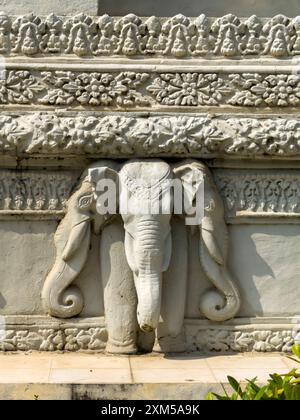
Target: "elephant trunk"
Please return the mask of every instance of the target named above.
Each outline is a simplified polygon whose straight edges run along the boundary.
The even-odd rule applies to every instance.
[[[157,326],[159,321],[161,305],[162,274],[163,256],[161,233],[161,227],[158,221],[146,217],[139,221],[137,225],[137,241],[136,246],[137,267],[138,269],[135,276],[135,282],[138,299],[137,316],[140,327],[143,331],[153,331]]]

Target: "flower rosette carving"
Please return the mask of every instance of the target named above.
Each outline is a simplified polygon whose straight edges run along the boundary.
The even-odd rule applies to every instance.
[[[230,87],[226,85],[225,80],[213,73],[209,74],[189,73],[169,73],[165,74],[161,74],[147,87],[147,91],[151,93],[155,97],[156,101],[164,105],[190,106],[209,105],[218,105],[221,103],[224,96],[230,93]]]
[[[43,104],[70,105],[77,102],[84,106],[88,105],[95,106],[123,106],[144,105],[148,104],[148,99],[141,94],[138,90],[145,82],[149,78],[149,74],[145,73],[125,72],[115,74],[111,73],[97,73],[99,72],[84,73],[60,72],[42,72],[42,78],[43,82],[50,86],[48,93],[38,101]]]
[[[228,102],[232,105],[257,106],[261,105],[270,106],[278,106],[282,107],[291,106],[298,106],[300,102],[300,79],[299,75],[292,75],[284,74],[263,76],[258,74],[249,74],[235,74],[230,76],[230,80],[239,90]]]
[[[33,102],[37,94],[43,90],[44,88],[40,81],[28,71],[9,71],[5,78],[0,80],[0,103],[7,104],[7,103],[18,104],[28,104]]]

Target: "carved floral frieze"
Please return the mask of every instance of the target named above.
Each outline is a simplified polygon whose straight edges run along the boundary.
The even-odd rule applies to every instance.
[[[215,179],[226,206],[228,215],[234,216],[242,212],[246,212],[250,215],[253,213],[265,213],[272,214],[277,213],[296,214],[300,214],[300,172],[296,170],[288,171],[262,170],[264,171],[226,171],[218,170],[215,174]]]
[[[41,213],[62,212],[65,210],[65,206],[76,179],[76,174],[71,172],[61,172],[24,171],[0,170],[0,214],[2,212],[14,214],[16,212],[37,212]]]
[[[25,351],[29,350],[50,351],[58,351],[99,350],[103,350],[105,347],[107,339],[107,331],[103,328],[80,328],[74,326],[69,328],[61,329],[48,328],[32,330],[26,329],[9,329],[1,332],[0,351]]]
[[[6,72],[0,82],[0,104],[42,105],[67,106],[121,107],[144,106],[220,106],[224,105],[237,106],[256,106],[273,107],[300,106],[300,75],[295,74],[223,73],[153,73],[128,71],[124,72],[85,72],[63,71],[45,71],[11,70]]]
[[[300,333],[298,329],[280,330],[264,329],[250,330],[232,330],[224,328],[220,329],[198,329],[195,327],[190,330],[188,336],[190,350],[199,351],[220,351],[224,352],[229,351],[246,352],[250,351],[263,352],[290,352],[293,345],[300,342]]]
[[[300,121],[295,118],[288,118],[214,117],[204,114],[197,116],[190,114],[171,116],[130,116],[122,114],[108,116],[88,114],[77,114],[77,116],[60,116],[56,114],[30,113],[21,115],[1,113],[0,122],[0,152],[14,154],[73,155],[92,155],[116,157],[126,157],[135,155],[144,156],[185,156],[204,157],[227,156],[261,157],[274,156],[279,157],[300,156]]]
[[[53,14],[46,17],[40,17],[32,14],[18,17],[10,17],[2,13],[0,17],[0,53],[5,54],[48,55],[67,54],[74,54],[78,56],[99,56],[118,55],[131,56],[138,55],[159,56],[169,56],[178,58],[198,56],[248,56],[267,55],[275,57],[280,57],[300,54],[300,17],[290,18],[283,15],[261,19],[254,15],[246,19],[241,19],[231,14],[216,18],[208,18],[203,14],[195,18],[189,18],[181,14],[168,18],[151,17],[147,18],[140,18],[133,14],[118,18],[105,15],[97,17],[92,17],[81,14],[71,17],[59,17]]]
[[[286,352],[290,352],[293,344],[300,344],[300,332],[296,329],[280,329],[272,327],[268,329],[240,329],[236,328],[233,330],[229,328],[205,328],[196,325],[185,327],[185,333],[187,344],[187,350],[192,351],[253,352],[270,352],[275,351]],[[104,351],[107,340],[107,332],[104,326],[82,327],[71,323],[66,327],[54,328],[48,327],[23,327],[10,325],[7,330],[0,330],[1,341],[0,342],[0,351],[27,351],[31,350],[46,351]]]

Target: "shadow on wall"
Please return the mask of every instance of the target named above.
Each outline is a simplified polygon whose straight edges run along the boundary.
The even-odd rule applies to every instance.
[[[298,287],[300,266],[299,255],[299,226],[287,225],[231,225],[230,230],[230,250],[229,257],[230,268],[237,280],[241,294],[242,305],[239,316],[291,316],[296,314],[299,306],[300,292]]]
[[[263,17],[272,16],[278,14],[285,14],[289,16],[294,16],[299,14],[299,0],[259,0],[188,0],[174,0],[170,1],[152,0],[137,1],[135,0],[99,0],[98,5],[98,15],[106,13],[117,16],[123,16],[129,13],[134,13],[140,16],[149,16],[153,15],[160,16],[172,16],[181,13],[187,16],[197,16],[203,13],[209,16],[220,16],[229,13],[233,13],[240,17],[247,16],[254,14]]]

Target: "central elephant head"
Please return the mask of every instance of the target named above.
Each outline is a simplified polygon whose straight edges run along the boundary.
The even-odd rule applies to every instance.
[[[140,328],[144,331],[153,331],[157,326],[159,321],[161,305],[162,273],[168,269],[172,249],[170,224],[173,202],[173,198],[170,193],[170,186],[173,176],[172,168],[165,162],[157,159],[142,159],[136,160],[128,160],[117,172],[114,168],[96,164],[90,171],[90,178],[95,187],[95,194],[100,208],[102,207],[104,194],[107,199],[110,195],[101,188],[97,188],[98,182],[109,176],[110,180],[114,179],[116,187],[115,191],[119,199],[116,210],[123,218],[125,233],[125,251],[128,264],[133,274],[138,301],[137,312],[137,317]]]
[[[151,331],[157,327],[159,320],[161,303],[162,273],[167,270],[170,262],[172,245],[171,240],[170,222],[172,205],[172,198],[170,194],[170,183],[172,179],[172,172],[170,167],[166,162],[158,160],[132,160],[123,165],[119,173],[120,187],[120,212],[124,221],[125,235],[125,250],[128,263],[133,273],[138,300],[137,316],[140,327],[143,331]]]

